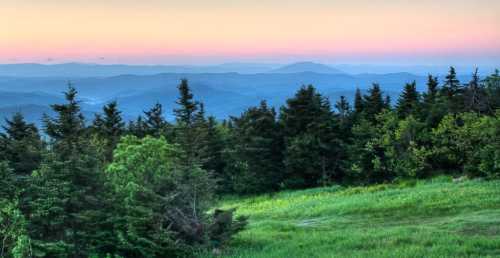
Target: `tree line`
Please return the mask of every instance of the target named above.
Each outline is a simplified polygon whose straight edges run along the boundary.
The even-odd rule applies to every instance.
[[[337,184],[360,185],[425,178],[443,174],[458,176],[496,178],[500,176],[500,76],[498,71],[482,80],[475,70],[469,83],[460,83],[452,66],[443,82],[429,74],[425,93],[418,93],[415,82],[407,83],[395,105],[375,82],[365,95],[358,89],[352,104],[343,96],[333,104],[311,85],[303,86],[277,110],[263,101],[258,106],[248,108],[239,116],[220,121],[206,114],[203,103],[195,99],[186,80],[181,80],[174,123],[166,121],[161,103],[156,104],[133,121],[123,121],[117,102],[108,103],[88,124],[81,112],[76,90],[70,85],[65,95],[66,103],[51,106],[56,115],[43,117],[43,135],[34,124],[27,123],[19,112],[6,121],[0,143],[0,257],[168,257],[189,256],[201,250],[219,249],[247,224],[246,217],[233,217],[234,210],[213,209],[215,197],[226,194],[256,194],[288,189],[299,189]]]

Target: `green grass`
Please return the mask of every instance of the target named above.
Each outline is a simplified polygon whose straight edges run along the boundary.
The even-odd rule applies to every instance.
[[[248,229],[240,233],[223,252],[222,257],[272,257],[281,258],[304,257],[310,258],[317,257],[500,257],[500,181],[489,181],[473,180],[456,183],[444,177],[428,181],[420,181],[415,184],[381,185],[349,188],[334,187],[282,192],[277,194],[243,198],[233,198],[225,200],[221,204],[224,208],[238,207],[238,213],[250,216],[250,223]],[[204,258],[211,255],[199,255]]]

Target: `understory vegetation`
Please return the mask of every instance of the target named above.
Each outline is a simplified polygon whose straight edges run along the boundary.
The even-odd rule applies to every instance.
[[[76,89],[70,84],[65,95],[66,103],[52,105],[55,117],[45,116],[42,130],[27,122],[20,113],[7,120],[0,141],[0,257],[186,257],[209,253],[246,253],[245,244],[260,251],[270,244],[277,257],[285,257],[287,239],[294,239],[294,248],[303,248],[312,257],[334,241],[339,241],[338,254],[358,247],[375,255],[388,256],[391,250],[410,256],[436,246],[436,255],[448,252],[463,255],[485,245],[496,246],[499,239],[481,238],[470,242],[446,235],[446,219],[462,219],[455,212],[462,211],[464,220],[475,219],[495,223],[500,172],[500,75],[498,71],[482,80],[476,70],[468,83],[457,81],[455,70],[452,66],[443,83],[429,74],[426,93],[417,92],[415,81],[407,84],[394,104],[375,82],[365,96],[358,90],[352,105],[343,96],[333,104],[311,85],[303,86],[278,110],[263,101],[258,106],[249,108],[239,116],[221,120],[206,115],[203,103],[196,101],[186,80],[181,79],[174,122],[165,120],[163,107],[157,103],[134,121],[124,121],[117,102],[108,103],[91,121],[85,119],[81,111]],[[266,194],[304,198],[304,202],[293,202],[293,208],[281,213],[276,209],[290,200],[271,199],[254,205],[262,197],[245,199],[235,209],[228,201],[218,208],[216,200],[222,196]],[[462,184],[416,182],[439,176],[457,177],[467,181]],[[237,251],[228,251],[227,247],[238,232],[242,232],[235,242]],[[438,223],[436,231],[426,230],[426,223]],[[302,231],[301,227],[318,226],[318,231]],[[316,197],[324,204],[313,204],[306,199]],[[376,249],[399,244],[411,249],[396,248]],[[395,223],[385,231],[377,231],[377,227]],[[252,222],[251,229],[245,232],[248,216]],[[398,221],[406,221],[412,225],[399,226]],[[409,187],[393,187],[398,182]],[[458,250],[447,250],[446,243]],[[295,189],[313,189],[291,193]],[[423,225],[414,225],[422,219]]]

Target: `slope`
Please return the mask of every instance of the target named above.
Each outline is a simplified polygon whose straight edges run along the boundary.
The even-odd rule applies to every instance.
[[[441,177],[433,180],[413,183],[348,188],[334,187],[279,193],[273,196],[263,196],[226,200],[223,203],[225,207],[238,207],[239,213],[250,216],[250,224],[248,229],[240,234],[226,251],[224,257],[382,257],[500,257],[500,181],[483,181],[475,180],[460,182],[452,182],[451,178]]]

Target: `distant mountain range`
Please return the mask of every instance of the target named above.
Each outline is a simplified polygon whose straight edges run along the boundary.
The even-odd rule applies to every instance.
[[[181,65],[126,65],[120,64],[110,65],[77,63],[47,64],[26,63],[22,64],[0,64],[0,76],[9,77],[60,77],[69,79],[89,77],[108,77],[128,74],[133,75],[151,75],[163,73],[182,73],[186,74],[199,73],[235,73],[246,74],[269,73],[291,73],[308,72],[332,74],[346,73],[349,74],[360,74],[364,73],[377,74],[382,74],[402,72],[406,72],[421,75],[426,75],[429,73],[436,75],[442,75],[446,73],[449,67],[445,66],[414,65],[410,66],[398,65],[374,65],[360,64],[356,65],[344,64],[328,65],[310,62],[301,62],[287,65],[262,63],[228,63],[219,65],[203,66]],[[473,64],[472,66],[456,66],[458,74],[470,75],[474,68]],[[479,67],[482,75],[490,74],[494,71],[495,67],[491,66]]]
[[[164,105],[165,114],[168,120],[173,119],[172,109],[178,94],[176,86],[182,78],[188,79],[196,99],[203,101],[208,113],[220,119],[239,114],[248,107],[256,105],[262,100],[267,100],[270,105],[277,107],[285,103],[286,99],[293,96],[301,85],[313,84],[320,92],[334,102],[342,95],[352,100],[356,88],[366,91],[374,82],[379,83],[386,94],[390,95],[394,103],[406,82],[416,81],[418,90],[424,91],[427,76],[404,72],[380,74],[372,73],[349,74],[337,68],[317,63],[303,62],[279,67],[271,65],[265,67],[254,64],[252,69],[266,72],[250,73],[226,72],[181,72],[183,68],[176,67],[177,72],[149,74],[140,74],[175,68],[168,66],[132,66],[122,65],[110,66],[75,64],[66,64],[53,66],[24,64],[14,65],[0,65],[0,125],[5,117],[9,117],[14,113],[19,111],[25,114],[28,120],[40,125],[42,113],[53,114],[48,105],[64,102],[62,92],[66,90],[69,79],[78,90],[84,113],[89,120],[93,118],[93,114],[100,111],[103,104],[112,100],[117,100],[125,118],[132,119],[158,102]],[[249,71],[251,66],[247,64],[227,64],[218,67],[245,69]],[[470,81],[470,75],[460,75],[459,79],[463,82]],[[103,75],[123,72],[124,71],[136,73],[107,76]],[[80,71],[82,76],[71,76]],[[444,76],[440,76],[441,82]]]

